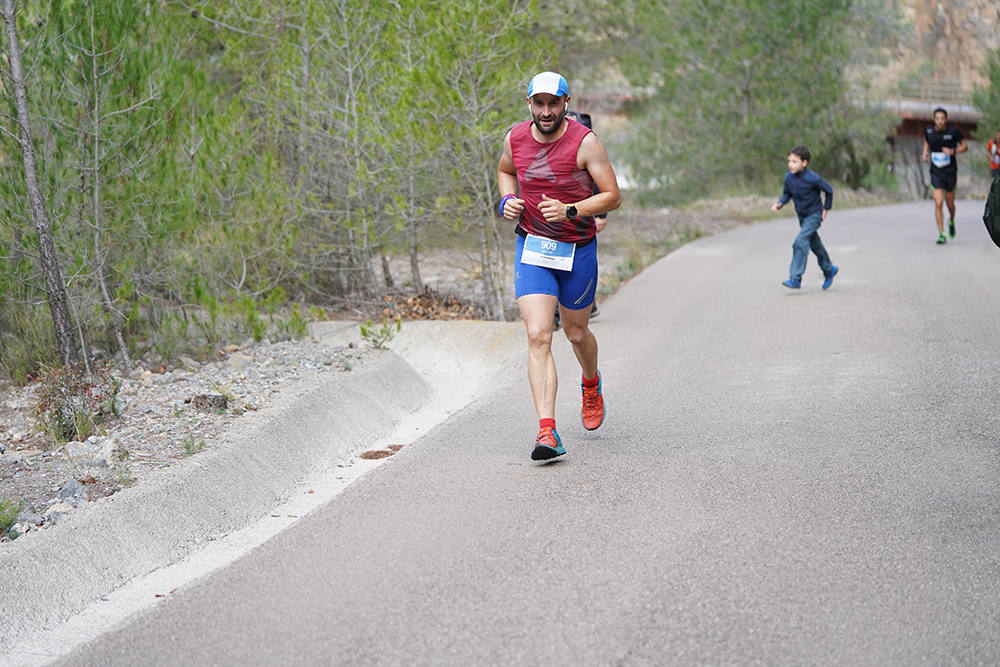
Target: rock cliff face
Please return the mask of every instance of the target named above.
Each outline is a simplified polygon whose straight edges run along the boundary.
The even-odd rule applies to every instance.
[[[1000,47],[1000,2],[996,0],[896,0],[901,14],[910,23],[912,32],[902,40],[895,59],[898,64],[892,68],[899,75],[913,72],[919,68],[927,72],[927,78],[957,85],[964,91],[971,91],[974,85],[982,85],[985,81],[980,70],[988,55]]]

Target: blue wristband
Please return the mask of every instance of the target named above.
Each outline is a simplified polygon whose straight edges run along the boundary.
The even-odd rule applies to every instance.
[[[499,212],[502,217],[504,213],[504,208],[507,201],[518,198],[513,194],[506,194],[501,198],[499,206]]]

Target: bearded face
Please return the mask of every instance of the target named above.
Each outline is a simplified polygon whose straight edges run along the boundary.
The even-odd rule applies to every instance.
[[[559,96],[543,93],[539,93],[529,99],[529,107],[532,121],[537,130],[544,135],[550,135],[559,130],[566,115],[568,107],[568,98],[564,96]]]

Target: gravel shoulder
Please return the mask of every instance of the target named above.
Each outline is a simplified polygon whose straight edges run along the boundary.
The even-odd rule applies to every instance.
[[[83,505],[142,483],[150,472],[162,469],[212,448],[238,421],[268,405],[281,393],[303,382],[311,382],[331,374],[347,373],[364,363],[369,352],[358,347],[336,346],[308,340],[226,346],[206,364],[185,358],[182,365],[173,369],[139,367],[123,376],[119,394],[120,415],[103,422],[98,433],[85,440],[56,445],[41,429],[35,414],[38,386],[4,387],[0,403],[0,498],[24,504],[14,531],[20,534],[50,528]]]

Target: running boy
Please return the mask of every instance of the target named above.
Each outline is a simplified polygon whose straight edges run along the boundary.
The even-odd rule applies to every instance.
[[[816,256],[824,276],[822,289],[828,289],[839,270],[832,262],[818,234],[818,229],[832,206],[833,189],[820,175],[807,168],[812,155],[805,146],[797,146],[788,153],[788,172],[785,176],[782,197],[771,207],[771,211],[778,211],[791,199],[794,203],[800,226],[800,230],[793,244],[793,252],[788,279],[781,283],[786,287],[797,289],[801,287],[801,278],[806,266],[810,249]],[[820,191],[826,193],[825,201],[821,204]]]

